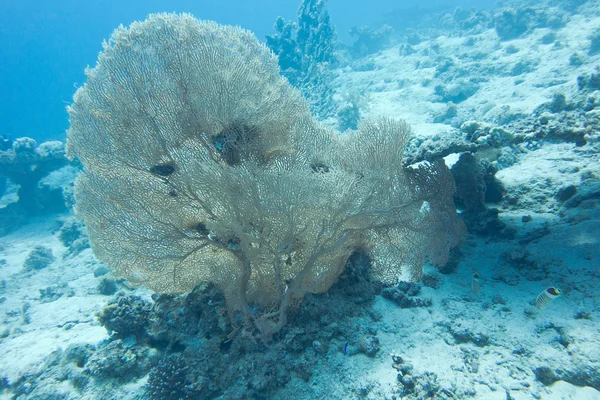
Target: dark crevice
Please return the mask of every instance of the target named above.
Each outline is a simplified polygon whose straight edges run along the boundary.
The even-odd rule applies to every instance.
[[[168,163],[166,164],[159,164],[151,167],[149,170],[152,174],[165,177],[169,176],[175,172],[175,168],[174,165]]]

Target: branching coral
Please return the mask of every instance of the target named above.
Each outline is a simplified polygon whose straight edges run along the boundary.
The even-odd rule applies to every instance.
[[[65,157],[64,143],[56,141],[44,142],[38,146],[35,140],[27,137],[19,138],[12,142],[12,146],[3,150],[10,142],[4,142],[0,135],[0,179],[7,179],[18,186],[18,201],[0,209],[0,235],[4,234],[19,227],[27,218],[41,213],[48,212],[64,211],[66,209],[63,188],[41,184],[41,180],[46,177],[52,172],[68,165],[68,161]]]
[[[331,86],[333,78],[333,72],[329,69],[336,61],[334,50],[336,45],[336,35],[325,6],[327,0],[302,0],[298,12],[298,23],[286,22],[282,17],[278,17],[274,26],[277,33],[265,36],[267,44],[279,58],[279,64],[283,74],[293,86],[298,87],[310,103],[312,112],[319,118],[324,119],[334,114],[333,93]]]

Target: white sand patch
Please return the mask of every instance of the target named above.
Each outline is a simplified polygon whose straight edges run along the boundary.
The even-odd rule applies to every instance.
[[[93,276],[93,270],[100,265],[89,249],[74,258],[63,259],[66,250],[55,234],[59,224],[55,217],[38,221],[1,238],[0,243],[1,248],[0,257],[6,260],[6,264],[0,268],[0,279],[5,282],[0,295],[5,299],[0,305],[0,314],[3,320],[0,329],[4,337],[0,342],[0,363],[3,377],[13,381],[27,372],[37,369],[45,357],[59,348],[66,349],[70,344],[87,343],[95,344],[107,337],[106,330],[97,323],[96,314],[107,301],[108,297],[96,294],[98,279]],[[55,259],[49,266],[39,270],[27,271],[23,270],[23,263],[33,248],[41,245],[51,249]],[[54,287],[65,293],[54,301],[44,302],[39,289]]]

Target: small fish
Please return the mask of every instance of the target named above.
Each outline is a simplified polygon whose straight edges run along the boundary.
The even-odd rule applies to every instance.
[[[474,273],[473,277],[472,288],[476,296],[479,295],[481,289],[480,278],[478,273]]]
[[[562,291],[555,287],[549,287],[540,293],[537,297],[535,301],[535,306],[540,310],[546,307],[555,299],[562,295]]]

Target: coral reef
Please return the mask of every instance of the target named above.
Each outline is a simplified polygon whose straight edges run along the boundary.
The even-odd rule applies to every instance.
[[[112,380],[123,383],[130,381],[135,378],[145,375],[156,361],[158,354],[150,349],[143,347],[132,346],[132,343],[126,340],[116,339],[103,346],[99,346],[90,356],[83,366],[83,372],[87,375],[99,381],[103,381]]]
[[[593,72],[589,74],[585,74],[578,76],[577,81],[579,90],[590,92],[596,90],[600,90],[600,66],[597,66],[596,69],[597,72]]]
[[[98,285],[98,292],[103,295],[110,296],[116,293],[118,289],[118,288],[117,284],[115,280],[111,278],[103,278]]]
[[[73,216],[61,219],[60,221],[62,225],[59,230],[57,236],[58,238],[68,250],[65,256],[73,256],[78,254],[85,249],[89,247],[89,240],[84,225],[82,221]]]
[[[343,102],[340,106],[337,113],[338,121],[338,129],[340,132],[344,132],[349,129],[354,130],[358,129],[358,126],[361,119],[361,110],[365,110],[367,107],[367,102],[363,94],[357,91],[350,91],[343,96]]]
[[[91,252],[83,222],[72,217],[50,218],[31,236],[9,235],[0,239],[0,313],[4,316],[0,333],[0,394],[19,399],[165,399],[176,398],[237,399],[340,399],[597,398],[600,385],[597,292],[594,261],[599,259],[600,170],[598,166],[600,90],[597,56],[588,53],[600,13],[598,2],[578,0],[526,4],[521,0],[506,0],[514,12],[434,8],[397,11],[385,21],[399,36],[388,38],[399,45],[354,61],[347,52],[335,82],[339,127],[351,137],[370,125],[359,118],[391,113],[410,119],[418,136],[408,140],[403,157],[393,158],[407,180],[413,168],[447,155],[446,163],[455,165],[456,202],[473,234],[466,236],[460,249],[452,248],[445,266],[431,266],[423,259],[422,285],[397,280],[420,278],[417,268],[388,269],[393,286],[382,285],[380,264],[394,249],[383,235],[375,238],[386,245],[373,249],[371,240],[360,240],[347,249],[335,284],[295,299],[287,311],[286,322],[265,345],[253,324],[245,325],[243,308],[231,309],[225,285],[191,279],[188,293],[156,294],[116,277]],[[101,106],[93,109],[94,124],[112,120],[119,134],[104,142],[133,141],[109,151],[123,156],[121,162],[90,163],[90,169],[112,170],[96,189],[99,200],[90,207],[106,210],[102,198],[128,206],[112,209],[106,219],[117,219],[130,210],[139,211],[120,227],[100,223],[97,229],[109,232],[104,239],[90,234],[95,251],[119,252],[121,230],[134,230],[139,241],[121,253],[142,262],[129,265],[132,277],[142,281],[150,274],[163,273],[167,280],[187,279],[186,270],[171,269],[168,262],[153,264],[143,257],[149,253],[174,259],[188,270],[203,267],[203,260],[188,252],[183,264],[169,239],[178,235],[217,247],[214,251],[253,257],[252,276],[261,275],[274,259],[285,266],[302,262],[302,251],[314,243],[309,235],[296,231],[269,248],[283,258],[264,257],[271,222],[262,220],[258,211],[245,220],[236,216],[248,214],[247,204],[276,213],[278,221],[287,226],[287,216],[271,203],[272,186],[250,186],[256,175],[245,175],[229,185],[235,195],[214,200],[202,191],[215,189],[198,170],[181,161],[190,157],[200,164],[221,166],[213,185],[226,186],[234,171],[285,163],[298,147],[308,158],[301,168],[316,182],[350,168],[358,181],[370,175],[354,152],[343,153],[344,163],[328,156],[335,146],[315,139],[311,148],[300,138],[264,146],[278,136],[265,134],[263,113],[247,112],[246,108],[212,100],[208,103],[243,118],[234,121],[207,118],[194,106],[204,104],[186,79],[151,79],[152,96],[134,96],[119,106],[130,119],[120,120]],[[42,270],[22,271],[23,259],[40,243],[65,256]],[[294,197],[293,208],[300,213],[317,208],[318,219],[299,222],[305,228],[329,215],[319,205],[340,203],[323,189],[324,199],[305,203]],[[118,46],[142,50],[146,58],[191,38],[177,31],[176,41],[159,46],[139,46],[134,34]],[[533,306],[537,294],[552,284],[566,294],[543,311]],[[253,298],[259,284],[250,284],[247,312],[256,319],[275,309]],[[444,103],[441,95],[453,96],[456,82],[471,82],[480,89],[461,101]],[[164,120],[175,121],[182,136],[153,135],[136,104],[142,104],[160,133],[170,132]],[[374,147],[369,157],[378,158],[390,144],[379,136],[374,140],[344,143]],[[170,142],[144,151],[155,156],[146,163],[130,152],[137,144]],[[292,120],[312,141],[315,133],[327,137],[326,130]],[[134,186],[132,176],[139,176],[144,195],[134,196],[122,189]],[[170,206],[145,220],[148,203]],[[111,88],[110,96],[85,98],[95,105],[120,96]],[[426,199],[418,210],[425,217],[438,206]],[[259,84],[232,91],[243,100]],[[283,272],[282,287],[289,291],[295,278]],[[173,98],[156,96],[156,88],[174,89]],[[128,93],[146,93],[149,87],[143,80]],[[15,185],[9,181],[4,201],[15,198]],[[270,176],[274,182],[293,173],[291,168]],[[235,202],[259,193],[262,203]],[[170,104],[188,104],[187,98],[199,103],[172,111]],[[228,229],[214,229],[224,215]],[[412,242],[413,237],[399,236],[394,243]],[[93,313],[108,303],[99,316],[100,327]],[[215,271],[233,260],[213,264]],[[162,195],[154,203],[152,188]],[[447,176],[447,169],[429,170]],[[126,68],[111,70],[113,78]],[[382,175],[396,176],[394,171],[383,170]],[[496,230],[504,222],[511,229]],[[354,99],[344,92],[361,93]],[[71,345],[82,339],[91,344]],[[434,221],[432,229],[445,229]],[[175,70],[181,65],[164,63]]]
[[[336,45],[336,35],[325,6],[327,0],[302,0],[298,12],[298,22],[286,22],[282,17],[278,17],[274,25],[276,33],[271,35],[266,35],[266,43],[278,57],[281,72],[289,81],[292,85],[300,89],[303,95],[310,101],[312,114],[321,119],[325,119],[335,114],[335,106],[332,98],[333,94],[332,83],[334,76],[330,68],[336,63],[336,57],[334,52]]]
[[[346,105],[340,108],[337,115],[339,122],[338,129],[343,132],[349,129],[354,130],[358,129],[358,123],[360,119],[360,109],[356,103],[347,103]]]
[[[498,115],[494,123],[470,120],[463,122],[458,129],[452,129],[445,135],[438,135],[426,138],[415,137],[410,140],[405,151],[405,164],[410,165],[425,160],[433,160],[455,153],[469,152],[476,153],[492,148],[501,149],[508,146],[513,153],[519,153],[518,146],[522,144],[535,145],[543,140],[548,142],[555,141],[574,143],[579,146],[599,141],[600,116],[597,111],[600,107],[600,69],[596,72],[580,75],[577,79],[579,92],[569,100],[563,93],[555,93],[549,102],[541,105],[528,115],[513,116],[509,108],[504,108],[503,115]]]
[[[355,41],[352,46],[352,55],[355,57],[362,57],[381,50],[387,46],[391,42],[391,37],[394,32],[393,28],[388,25],[384,25],[376,29],[371,28],[367,26],[361,27],[360,28],[356,26],[352,27],[349,33],[351,37],[355,37]]]
[[[532,18],[532,9],[526,10],[530,12],[523,12],[523,10],[516,10],[511,8],[507,8],[502,10],[494,16],[494,26],[497,33],[501,40],[511,40],[519,37],[529,29],[528,23]]]
[[[108,340],[96,346],[72,346],[64,352],[54,352],[46,361],[44,368],[8,385],[15,394],[39,394],[51,389],[61,393],[55,382],[70,383],[80,395],[109,393],[120,385],[144,382],[144,395],[151,399],[222,398],[240,399],[271,396],[297,378],[305,383],[311,378],[313,365],[325,361],[332,353],[342,353],[349,358],[360,353],[372,358],[377,355],[380,345],[377,333],[356,324],[356,317],[368,315],[368,308],[381,288],[369,278],[370,262],[365,253],[355,253],[347,263],[344,276],[331,288],[328,294],[310,295],[290,317],[291,322],[281,334],[281,340],[267,348],[231,326],[227,317],[225,299],[215,286],[206,282],[198,284],[190,293],[178,295],[155,295],[152,300],[121,293],[103,309],[98,320],[111,334]]]
[[[401,308],[425,307],[429,307],[432,303],[431,299],[416,297],[421,291],[421,285],[411,282],[400,281],[397,286],[383,289],[381,293],[382,296],[392,301]]]
[[[469,231],[469,232],[484,235],[512,235],[512,233],[506,230],[506,224],[498,219],[498,210],[493,208],[487,208],[485,203],[488,184],[493,188],[493,194],[488,195],[498,201],[497,196],[501,196],[501,190],[493,177],[494,169],[491,174],[485,167],[485,163],[480,163],[472,153],[463,153],[457,162],[452,166],[451,170],[456,183],[456,188],[455,201],[458,207],[464,210],[461,215]]]
[[[70,164],[65,156],[64,143],[56,141],[42,143],[38,147],[35,140],[28,138],[18,138],[12,144],[12,148],[0,151],[0,180],[9,179],[13,184],[18,185],[18,201],[9,204],[0,210],[0,236],[18,228],[30,217],[44,213],[52,213],[66,210],[63,188],[42,180],[50,174]]]
[[[459,79],[447,85],[436,85],[434,89],[435,94],[439,97],[439,101],[447,103],[450,102],[455,103],[459,103],[467,99],[476,93],[479,88],[478,84],[470,80]]]
[[[53,302],[64,296],[70,297],[74,295],[74,289],[68,286],[67,282],[63,282],[63,283],[46,287],[39,290],[40,294],[40,299],[42,303],[48,303]]]
[[[36,246],[29,254],[25,260],[23,267],[26,271],[39,270],[45,268],[52,263],[55,259],[50,248],[43,246]]]
[[[207,376],[199,374],[198,363],[191,360],[178,354],[174,354],[160,360],[156,366],[152,369],[148,375],[148,382],[146,385],[146,393],[150,399],[157,400],[165,400],[208,399],[216,397],[219,392],[218,386],[213,383]]]
[[[98,317],[100,322],[114,338],[123,338],[132,334],[138,342],[143,342],[147,337],[147,329],[149,325],[148,317],[149,317],[151,306],[148,302],[136,296],[125,296],[121,293],[116,299],[103,308]]]

